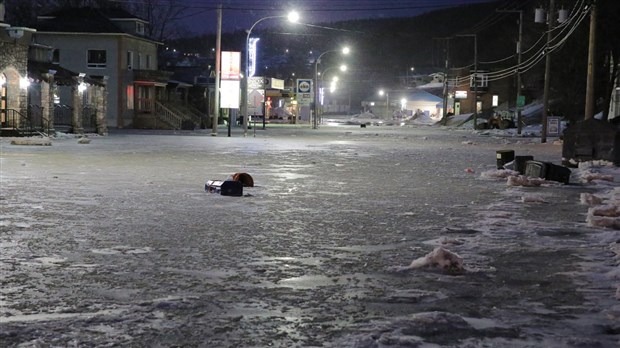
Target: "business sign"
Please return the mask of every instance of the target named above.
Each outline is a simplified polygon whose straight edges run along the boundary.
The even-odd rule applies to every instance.
[[[256,89],[264,89],[265,87],[265,78],[261,77],[250,77],[248,80],[248,88],[249,90]]]
[[[248,59],[249,59],[248,73],[249,77],[253,77],[256,71],[257,61],[257,42],[261,39],[259,38],[250,38],[249,43]]]
[[[312,79],[297,79],[297,93],[311,93],[312,91]]]
[[[240,80],[240,61],[241,53],[239,52],[225,51],[221,51],[221,80]]]
[[[560,134],[560,117],[548,117],[547,120],[547,135],[550,136],[559,136]]]
[[[467,99],[468,96],[467,91],[463,90],[458,90],[456,91],[455,92],[455,99]]]
[[[269,78],[268,85],[269,88],[274,89],[284,89],[284,80],[280,79],[273,78]]]
[[[240,104],[240,81],[230,80],[221,80],[220,87],[220,107],[225,108],[238,109]]]
[[[297,88],[297,101],[299,105],[310,105],[313,100],[313,79],[298,79],[296,84]]]
[[[247,111],[249,115],[263,115],[263,107],[265,92],[265,77],[260,77],[254,76],[248,78],[248,88],[247,107]]]

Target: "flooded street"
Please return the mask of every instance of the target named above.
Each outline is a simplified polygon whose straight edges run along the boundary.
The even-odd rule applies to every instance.
[[[213,137],[205,132],[177,132],[117,131],[106,137],[93,136],[90,144],[79,144],[72,136],[52,140],[52,146],[17,146],[1,138],[0,247],[0,342],[9,347],[82,347],[105,346],[170,347],[617,347],[620,339],[620,304],[615,296],[619,273],[609,244],[620,240],[620,232],[586,225],[587,205],[580,204],[580,194],[600,192],[602,186],[571,181],[570,186],[551,182],[540,187],[507,186],[506,179],[491,179],[480,174],[496,169],[496,150],[511,149],[518,155],[532,155],[537,160],[561,164],[562,145],[540,142],[540,138],[519,138],[437,127],[323,127],[318,130],[269,126],[254,136]],[[206,180],[222,180],[237,172],[250,173],[256,186],[244,188],[244,197],[228,197],[203,191]],[[455,272],[431,267],[413,269],[407,266],[441,246],[463,258],[464,271]]]

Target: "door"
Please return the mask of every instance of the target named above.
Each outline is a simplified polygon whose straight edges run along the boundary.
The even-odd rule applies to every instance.
[[[6,77],[4,74],[0,74],[0,121],[3,128],[7,125],[7,111],[8,107],[7,94],[8,96]]]

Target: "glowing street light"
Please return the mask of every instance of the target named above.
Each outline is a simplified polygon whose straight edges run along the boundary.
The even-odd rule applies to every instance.
[[[340,52],[344,55],[349,55],[350,51],[349,47],[345,47],[340,50],[331,50],[321,53],[315,61],[315,76],[314,81],[315,85],[314,92],[314,110],[313,125],[313,129],[318,129],[318,98],[319,94],[318,77],[318,65],[321,59],[325,54],[333,52]]]
[[[406,98],[402,98],[400,101],[402,111],[403,110],[405,110],[407,105],[407,100]]]
[[[339,66],[332,66],[327,68],[319,73],[320,77],[320,86],[315,103],[320,104],[321,108],[318,108],[317,104],[317,116],[322,110],[324,92],[322,87],[324,78],[327,74],[327,72],[334,69],[338,69],[342,72],[346,72],[348,68],[347,65],[343,64]],[[330,91],[331,93],[335,92],[335,82],[330,83]],[[335,76],[336,80],[339,77]]]
[[[286,15],[270,16],[265,17],[261,18],[254,23],[247,32],[247,35],[245,44],[246,52],[245,56],[244,79],[242,91],[243,102],[241,106],[241,113],[243,116],[243,120],[244,136],[247,136],[247,133],[249,116],[247,115],[248,111],[248,84],[250,75],[249,70],[250,37],[252,31],[256,25],[263,21],[268,19],[283,18],[287,18],[288,21],[293,23],[298,22],[300,17],[298,13],[294,11],[292,11]]]
[[[382,90],[379,90],[378,94],[381,96],[385,95],[386,97],[386,119],[389,118],[389,94],[386,90],[385,92],[382,88]]]

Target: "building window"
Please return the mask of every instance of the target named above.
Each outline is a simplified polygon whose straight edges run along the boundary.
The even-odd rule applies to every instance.
[[[470,75],[470,87],[473,88],[474,86],[474,76],[476,76],[477,84],[480,89],[480,87],[484,88],[488,87],[488,75],[484,73],[480,73]]]
[[[151,57],[150,55],[146,55],[146,69],[150,69],[151,67]]]
[[[130,70],[133,68],[134,54],[132,51],[127,51],[126,61],[127,69]]]
[[[134,109],[134,86],[132,85],[127,85],[126,91],[127,109],[132,110]]]
[[[138,55],[138,69],[142,69],[143,67],[143,56],[140,52]]]
[[[106,68],[106,51],[104,50],[88,50],[88,54],[87,67],[90,68]]]
[[[54,49],[52,53],[52,63],[56,64],[60,64],[60,54],[59,49]]]
[[[138,22],[136,22],[136,33],[142,35],[144,35],[145,31],[145,27],[144,23]]]

